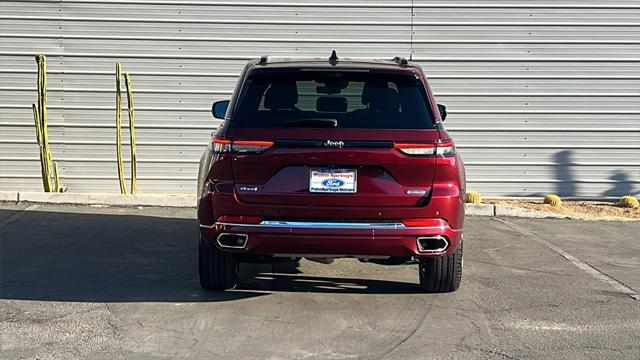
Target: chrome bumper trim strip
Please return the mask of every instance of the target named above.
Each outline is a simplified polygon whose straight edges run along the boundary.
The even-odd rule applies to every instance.
[[[225,222],[216,222],[214,226],[217,225],[250,227],[277,228],[295,228],[318,229],[401,229],[407,227],[401,223],[350,223],[328,222],[309,222],[287,221],[269,221],[265,220],[258,224],[227,223]]]
[[[262,221],[260,225],[263,225],[271,227],[303,228],[319,228],[342,229],[394,229],[403,228],[406,226],[401,223],[352,223],[330,222],[311,222],[289,221]]]

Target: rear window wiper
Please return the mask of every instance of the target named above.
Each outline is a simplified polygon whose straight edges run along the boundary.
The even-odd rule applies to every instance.
[[[338,122],[336,119],[326,118],[309,118],[305,119],[298,119],[284,122],[286,125],[291,126],[297,127],[298,126],[302,127],[306,126],[313,127],[333,127],[333,128],[337,127]]]

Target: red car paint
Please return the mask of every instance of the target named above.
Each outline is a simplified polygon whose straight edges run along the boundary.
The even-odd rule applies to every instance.
[[[225,121],[215,134],[202,159],[199,178],[198,218],[204,241],[221,251],[238,255],[301,256],[308,255],[420,257],[444,256],[455,252],[462,237],[464,214],[465,178],[463,163],[457,152],[445,155],[411,156],[401,150],[413,147],[453,147],[453,141],[443,127],[440,113],[423,71],[416,65],[410,63],[403,66],[394,62],[341,61],[337,65],[322,61],[284,61],[265,64],[253,62],[245,68],[226,113]],[[237,128],[232,126],[243,84],[253,71],[300,69],[357,70],[414,76],[422,84],[434,124],[433,129],[296,128]],[[311,168],[353,169],[357,171],[357,193],[311,193],[308,188]],[[416,237],[441,235],[448,239],[449,245],[443,252],[419,252]],[[249,235],[245,247],[237,249],[222,247],[215,241],[220,233],[237,233]],[[261,153],[247,154],[214,151],[216,147],[230,149],[235,145],[260,149]],[[327,140],[351,146],[314,146]],[[349,224],[368,223],[372,226],[340,226],[339,223]],[[367,142],[375,142],[389,146],[369,147]],[[402,223],[396,229],[387,226],[394,223]],[[278,226],[268,225],[283,221]]]

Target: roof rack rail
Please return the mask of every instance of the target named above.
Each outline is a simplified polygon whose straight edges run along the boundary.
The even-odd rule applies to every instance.
[[[407,66],[408,64],[408,62],[406,58],[404,57],[397,56],[393,58],[393,61],[397,63],[398,65],[403,66]]]
[[[265,55],[261,56],[258,62],[259,65],[264,65],[270,62],[271,58],[269,55]]]

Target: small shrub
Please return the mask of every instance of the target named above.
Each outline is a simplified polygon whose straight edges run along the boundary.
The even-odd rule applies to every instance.
[[[467,203],[480,204],[482,200],[479,192],[471,191],[466,193],[466,201]]]
[[[554,206],[560,206],[562,203],[562,201],[560,197],[556,195],[552,194],[545,196],[544,201],[543,199],[544,204],[548,204]]]
[[[634,196],[628,195],[622,197],[619,202],[619,206],[621,207],[628,208],[639,208],[640,206],[639,200]]]

